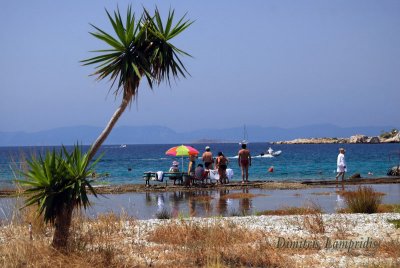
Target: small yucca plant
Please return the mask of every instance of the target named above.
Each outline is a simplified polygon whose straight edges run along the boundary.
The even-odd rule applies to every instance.
[[[96,197],[96,193],[91,184],[93,181],[91,177],[95,166],[100,158],[92,163],[89,163],[88,153],[84,154],[77,144],[71,152],[68,152],[64,146],[58,153],[54,149],[52,152],[47,151],[44,157],[40,154],[38,158],[33,157],[27,161],[28,165],[28,171],[24,172],[20,171],[26,179],[18,180],[22,185],[27,187],[24,193],[28,197],[25,201],[25,206],[37,205],[38,209],[38,214],[43,216],[45,222],[55,226],[55,230],[52,244],[56,249],[66,248],[72,217],[72,213],[75,208],[87,208],[90,204],[88,196],[88,191]]]

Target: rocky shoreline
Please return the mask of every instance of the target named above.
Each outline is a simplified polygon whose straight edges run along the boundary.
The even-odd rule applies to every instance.
[[[396,133],[398,134],[393,136],[394,137],[385,138],[377,136],[373,136],[369,137],[365,135],[360,134],[354,135],[348,138],[330,138],[326,137],[322,138],[300,138],[288,141],[276,141],[271,144],[364,144],[368,144],[391,143],[400,143],[400,133]]]
[[[177,191],[185,191],[192,192],[205,190],[240,189],[246,188],[249,189],[256,189],[258,188],[274,190],[283,190],[304,189],[312,187],[330,187],[338,184],[335,180],[316,180],[294,181],[278,181],[259,180],[255,181],[251,181],[243,185],[240,181],[233,181],[227,184],[211,184],[197,185],[189,187],[182,185],[172,185],[158,184],[154,183],[149,186],[142,184],[107,185],[94,186],[97,194],[110,194],[133,193],[154,192]],[[362,178],[349,179],[339,184],[348,185],[379,184],[400,184],[400,176],[392,176],[390,177]],[[5,197],[15,197],[22,193],[22,190],[10,189],[2,189],[0,192],[0,198]]]

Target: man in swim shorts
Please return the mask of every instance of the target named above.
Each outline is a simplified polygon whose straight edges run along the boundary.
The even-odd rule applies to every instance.
[[[227,183],[226,169],[227,169],[228,160],[224,155],[222,152],[218,152],[218,156],[216,159],[216,165],[218,168],[218,172],[221,184]]]
[[[242,143],[242,148],[238,153],[238,164],[241,168],[242,176],[242,183],[247,182],[248,182],[248,170],[250,165],[251,167],[251,157],[250,152],[247,148],[247,145],[244,143]]]
[[[213,168],[212,166],[214,162],[213,156],[210,150],[210,148],[211,147],[207,146],[205,147],[205,151],[202,156],[202,159],[204,163],[205,168],[207,169],[211,169]]]

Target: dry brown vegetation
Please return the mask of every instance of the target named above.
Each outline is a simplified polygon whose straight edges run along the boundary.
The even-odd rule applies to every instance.
[[[45,226],[48,232],[33,231],[33,240],[29,240],[28,225],[12,223],[2,226],[0,230],[0,267],[64,267],[133,267],[137,266],[184,267],[202,266],[213,267],[242,266],[267,266],[280,267],[284,262],[286,266],[291,267],[289,259],[278,253],[277,249],[267,242],[267,234],[259,231],[248,231],[228,222],[220,224],[210,224],[206,226],[188,221],[173,222],[157,227],[153,230],[140,229],[135,220],[123,215],[105,214],[93,219],[84,218],[81,214],[74,216],[69,245],[67,251],[61,252],[54,250],[51,246],[51,231],[49,227]]]
[[[276,248],[276,238],[282,234],[253,229],[249,229],[224,218],[210,218],[203,221],[188,219],[165,220],[151,226],[144,222],[140,222],[122,213],[118,215],[111,213],[100,215],[96,218],[87,218],[80,214],[74,215],[68,250],[64,252],[55,251],[51,246],[52,229],[42,223],[41,219],[36,217],[34,209],[30,208],[17,213],[11,222],[0,225],[0,267],[149,267],[273,267],[319,266],[321,261],[317,256],[331,253],[327,251],[321,253],[319,249]],[[290,235],[286,238],[295,239],[323,239],[328,236],[334,239],[353,239],[348,231],[351,223],[345,220],[345,215],[338,215],[337,221],[329,222],[329,226],[324,222],[321,209],[314,205],[304,208],[291,208],[281,209],[296,215],[286,222],[288,226],[293,226],[297,229],[307,231],[307,236],[294,237]],[[390,259],[399,265],[400,255],[400,243],[398,238],[382,240],[380,248],[372,250],[339,253],[347,257],[366,257],[376,259]],[[33,240],[29,240],[28,223],[32,221],[33,231]]]
[[[400,213],[400,204],[380,204],[378,207],[377,212],[380,213]]]
[[[377,209],[376,213],[400,213],[400,204],[379,204]],[[336,211],[339,213],[351,213],[353,212],[349,209],[351,208],[343,208]]]
[[[217,264],[220,266],[253,266],[260,267],[271,266],[275,267],[288,262],[278,251],[275,247],[267,242],[267,234],[259,231],[252,231],[246,230],[228,222],[224,222],[221,224],[214,223],[202,225],[188,221],[180,221],[156,228],[149,236],[149,241],[168,247],[168,253],[162,256],[165,262],[173,266],[189,267],[196,266],[213,266]]]
[[[102,215],[95,219],[91,219],[85,218],[80,215],[75,215],[73,222],[69,243],[67,250],[63,252],[53,249],[51,245],[52,228],[43,224],[43,222],[35,216],[31,218],[34,214],[34,210],[28,209],[33,211],[22,215],[25,219],[12,222],[1,227],[0,246],[0,267],[62,267],[66,266],[71,267],[91,267],[95,266],[104,267],[124,267],[128,266],[128,262],[119,260],[117,257],[119,255],[118,250],[122,250],[117,245],[124,246],[120,242],[123,224],[134,224],[135,220],[122,216],[117,216],[113,214],[108,214]],[[30,221],[32,226],[33,240],[30,239],[28,225]],[[36,222],[31,220],[37,218]]]
[[[290,215],[307,215],[312,214],[319,213],[323,212],[319,209],[321,208],[311,207],[282,207],[284,208],[273,210],[267,210],[261,211],[256,213],[256,215],[275,215],[279,216]]]
[[[345,202],[350,211],[354,213],[374,213],[378,212],[378,207],[381,203],[383,195],[386,195],[380,192],[376,192],[372,187],[368,186],[360,186],[354,191],[349,191],[342,194],[345,200]]]
[[[315,203],[311,203],[305,207],[287,207],[280,210],[270,211],[263,215],[267,215],[270,213],[269,215],[302,215],[289,220],[289,223],[296,226],[300,229],[306,230],[312,234],[325,234],[325,227],[323,219],[323,212],[320,206]]]

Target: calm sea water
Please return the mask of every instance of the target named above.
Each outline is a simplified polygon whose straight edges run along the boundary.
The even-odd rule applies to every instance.
[[[300,145],[271,145],[267,143],[250,143],[248,146],[254,158],[250,170],[250,180],[274,180],[278,181],[287,180],[328,180],[335,177],[337,150],[342,146],[346,148],[346,157],[348,168],[348,174],[360,173],[364,177],[368,177],[370,171],[374,176],[385,176],[389,168],[399,163],[400,144],[348,144],[342,145],[336,144]],[[176,145],[158,145],[127,145],[124,149],[119,145],[104,145],[100,151],[105,153],[98,165],[96,171],[100,174],[109,174],[109,176],[101,179],[104,184],[134,184],[143,183],[142,174],[147,171],[167,171],[174,160],[179,161],[181,169],[187,170],[188,158],[173,157],[165,155],[166,150]],[[0,147],[0,188],[13,188],[13,180],[17,174],[15,170],[23,167],[23,158],[28,158],[33,154],[43,153],[54,147]],[[212,152],[216,155],[221,150],[230,160],[229,166],[234,172],[234,180],[240,180],[240,170],[234,157],[240,148],[238,144],[210,144]],[[263,158],[256,156],[265,151],[271,146],[276,151],[281,149],[282,155],[271,158]],[[201,154],[204,150],[205,144],[188,144],[199,150]],[[267,168],[274,166],[274,172],[270,173]],[[90,147],[84,146],[82,149],[86,150]],[[200,158],[196,163],[201,163]]]

